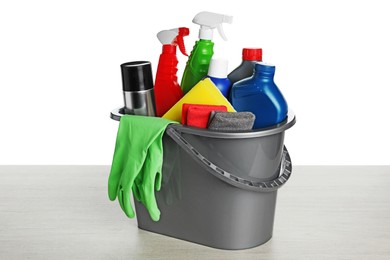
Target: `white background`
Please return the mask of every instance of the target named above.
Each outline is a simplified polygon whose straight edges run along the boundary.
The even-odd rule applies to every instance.
[[[191,22],[194,15],[201,11],[210,11],[234,15],[233,24],[224,26],[229,42],[223,42],[215,31],[215,55],[228,58],[230,71],[240,64],[242,47],[263,47],[263,60],[276,65],[275,80],[297,117],[297,124],[286,132],[285,142],[289,149],[294,163],[302,165],[329,164],[346,165],[389,164],[390,124],[388,119],[390,78],[390,39],[389,35],[390,15],[387,1],[230,1],[153,1],[22,1],[15,0],[0,2],[0,164],[111,164],[118,123],[109,119],[109,111],[123,104],[121,82],[120,63],[137,60],[151,60],[155,73],[161,46],[156,37],[157,31],[183,26],[189,27],[192,33],[185,40],[188,52],[190,52],[198,35],[198,26]],[[187,59],[179,55],[179,80]]]

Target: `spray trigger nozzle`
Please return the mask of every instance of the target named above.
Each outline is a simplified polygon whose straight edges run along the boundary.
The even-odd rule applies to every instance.
[[[183,55],[188,56],[188,54],[186,52],[184,41],[184,37],[189,35],[189,28],[184,27],[180,27],[179,30],[178,36],[176,37],[176,41],[179,48]]]
[[[199,36],[200,40],[201,39],[211,40],[213,36],[213,29],[217,28],[218,31],[221,37],[225,40],[227,40],[227,38],[223,30],[222,24],[227,23],[231,24],[233,20],[233,17],[228,15],[220,14],[209,12],[200,12],[194,17],[193,22],[194,23],[200,25]]]
[[[189,34],[189,28],[183,27],[179,27],[181,28],[175,28],[173,29],[160,31],[157,35],[157,37],[159,40],[163,45],[168,44],[173,44],[178,46],[180,51],[183,55],[188,56],[185,49],[184,41],[183,37],[188,36]]]

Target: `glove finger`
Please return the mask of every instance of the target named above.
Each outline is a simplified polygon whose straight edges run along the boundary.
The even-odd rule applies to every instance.
[[[120,177],[112,177],[111,173],[108,182],[108,195],[110,200],[113,201],[115,200],[118,193],[117,193],[120,181]]]
[[[120,160],[114,158],[111,169],[108,181],[108,193],[109,199],[113,201],[116,198],[119,185],[121,177],[123,171],[123,167],[121,165],[122,163],[118,161]]]
[[[160,211],[157,204],[155,196],[154,185],[155,182],[150,178],[148,178],[144,183],[143,188],[144,204],[148,211],[152,219],[152,220],[157,221],[160,219]]]
[[[151,146],[148,152],[147,160],[145,162],[144,166],[144,170],[145,176],[144,174],[143,185],[141,186],[141,190],[145,207],[147,208],[152,220],[157,221],[160,219],[160,212],[158,208],[155,196],[155,187],[157,171],[160,168],[158,164],[158,158],[156,161],[156,158],[161,156],[156,155],[155,150],[157,142],[151,145]],[[161,182],[160,185],[161,187]]]
[[[142,202],[141,194],[139,190],[138,185],[135,183],[132,188],[133,193],[134,197],[137,201]]]
[[[163,133],[161,133],[161,138],[157,138],[156,142],[152,144],[152,147],[154,151],[151,155],[151,159],[153,162],[153,166],[155,166],[155,172],[156,176],[155,177],[155,181],[154,186],[155,184],[155,188],[158,192],[161,188],[162,176],[163,155],[162,137]]]
[[[134,195],[138,201],[142,200],[142,198],[138,188],[141,183],[142,185],[142,172],[141,170],[146,159],[147,155],[146,151],[142,151],[142,153],[138,156],[140,157],[136,159],[135,160],[133,156],[129,156],[129,160],[126,163],[124,173],[121,179],[120,185],[127,186],[130,187],[128,188],[133,190],[134,194]]]
[[[134,212],[132,209],[130,201],[131,193],[132,188],[134,184],[134,180],[137,179],[137,175],[139,174],[141,168],[139,162],[131,159],[134,158],[129,155],[128,154],[128,158],[125,163],[123,173],[120,180],[119,187],[121,187],[122,193],[121,201],[120,204],[123,210],[128,216],[131,215],[134,217]],[[146,157],[146,153],[144,154],[139,155],[142,157]],[[128,203],[130,207],[125,208]],[[126,200],[126,195],[130,199]]]
[[[123,192],[121,186],[118,190],[118,201],[122,210],[124,211],[123,202]]]
[[[123,190],[123,205],[125,214],[130,218],[134,218],[135,214],[131,204],[131,191],[130,187],[128,187]]]
[[[139,175],[137,177],[134,182],[133,191],[138,193],[137,195],[139,199],[140,202],[145,205],[145,196],[143,190],[143,188],[145,176],[150,177],[149,174],[149,168],[147,168],[148,163],[146,163],[150,161],[150,156],[148,152],[145,158],[145,160]]]
[[[120,124],[118,129],[115,149],[112,162],[110,173],[108,181],[108,191],[109,199],[113,201],[116,198],[119,185],[126,161],[128,160],[128,148],[122,140],[127,140],[122,137],[128,132],[128,127],[124,124]]]

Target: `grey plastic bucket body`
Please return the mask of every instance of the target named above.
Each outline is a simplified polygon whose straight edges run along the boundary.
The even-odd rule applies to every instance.
[[[290,112],[287,120],[280,125],[270,128],[247,132],[237,133],[229,133],[215,132],[176,125],[170,125],[163,137],[164,156],[163,161],[163,175],[161,191],[155,193],[161,216],[158,222],[152,221],[145,207],[140,202],[135,202],[137,219],[139,228],[161,234],[185,240],[220,249],[242,249],[254,247],[263,244],[272,237],[277,191],[288,179],[291,173],[291,164],[289,155],[283,147],[284,131],[292,126],[295,122],[295,116]]]
[[[208,137],[202,134],[204,132],[199,130],[197,134],[185,132],[181,134],[194,148],[206,158],[221,169],[225,169],[235,175],[252,181],[267,180],[275,179],[279,175],[281,158],[282,154],[284,139],[284,131],[270,135],[245,138],[230,136],[230,138],[222,137]]]

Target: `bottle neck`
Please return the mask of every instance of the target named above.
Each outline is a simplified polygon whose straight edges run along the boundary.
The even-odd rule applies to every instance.
[[[256,70],[255,68],[254,74],[256,77],[260,77],[264,79],[271,80],[275,79],[274,78],[274,74],[276,73],[272,72],[264,71]]]
[[[274,78],[275,71],[275,67],[273,66],[266,66],[259,64],[261,63],[256,63],[254,70],[254,74],[263,78],[272,79]]]
[[[164,44],[162,47],[162,53],[167,54],[176,54],[176,46],[172,44]]]
[[[198,41],[200,42],[207,43],[213,43],[211,39],[199,39]]]
[[[202,27],[204,28],[200,28],[199,33],[199,39],[201,40],[205,39],[203,40],[212,40],[213,38],[213,30],[214,29],[208,28]]]

